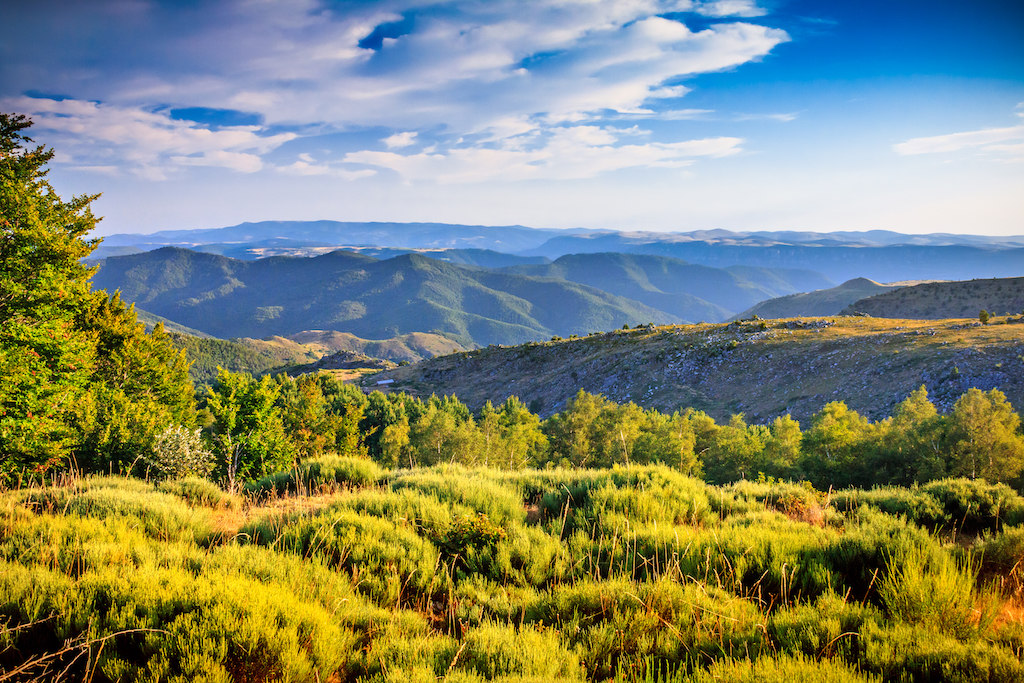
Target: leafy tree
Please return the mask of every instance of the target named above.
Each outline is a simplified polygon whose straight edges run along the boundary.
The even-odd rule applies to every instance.
[[[73,426],[88,382],[95,348],[87,332],[75,327],[75,314],[90,290],[88,279],[92,271],[81,263],[97,244],[84,238],[97,222],[89,207],[95,196],[79,196],[65,203],[47,182],[45,166],[54,155],[51,149],[25,146],[32,140],[21,132],[32,124],[25,116],[0,114],[0,375],[5,379],[0,384],[0,479],[8,479],[21,472],[40,472],[67,459],[77,436]]]
[[[359,428],[369,455],[373,460],[386,467],[393,468],[407,464],[413,466],[410,444],[410,427],[407,407],[409,403],[401,400],[402,395],[396,394],[386,395],[379,391],[374,391],[368,397]]]
[[[987,310],[983,309],[979,311],[979,322],[984,325],[988,324],[991,316]]]
[[[477,423],[480,435],[480,461],[486,466],[513,469],[518,469],[538,462],[546,458],[547,438],[541,430],[539,418],[526,407],[518,397],[511,396],[497,409],[488,401],[482,409]]]
[[[210,429],[212,445],[218,461],[215,474],[227,482],[233,490],[238,483],[258,478],[293,466],[293,448],[286,435],[281,415],[276,402],[281,390],[280,385],[267,376],[257,380],[247,373],[232,373],[221,369],[213,386],[208,388],[205,405],[213,420]]]
[[[804,432],[802,441],[803,459],[802,469],[817,487],[848,486],[855,483],[863,476],[864,464],[860,458],[869,442],[869,425],[867,419],[852,410],[843,401],[835,401],[827,404],[811,418],[811,427]]]
[[[945,476],[946,468],[942,444],[942,420],[936,408],[929,399],[926,387],[922,385],[896,406],[892,419],[883,423],[887,433],[876,442],[874,462],[871,468],[873,483],[886,483],[898,485],[909,485],[915,482],[924,482]]]
[[[551,451],[550,457],[554,460],[581,467],[595,466],[601,454],[596,432],[597,420],[611,402],[603,396],[588,393],[581,389],[568,403],[565,410],[548,418],[544,425],[544,431],[549,440]]]
[[[157,432],[170,425],[193,423],[193,398],[185,358],[172,346],[160,327],[148,336],[137,322],[134,309],[102,292],[92,292],[89,280],[93,271],[82,263],[98,242],[85,237],[98,221],[89,208],[96,196],[80,196],[64,202],[47,182],[45,165],[53,158],[53,151],[27,145],[31,140],[23,132],[31,123],[24,116],[0,114],[0,377],[0,482],[23,473],[40,473],[62,462],[100,469],[136,461],[151,451]]]
[[[973,387],[959,398],[948,418],[947,435],[948,450],[950,458],[949,473],[954,476],[966,476],[972,478],[983,478],[991,482],[1002,482],[1014,480],[1024,468],[1024,438],[1020,433],[1020,419],[1002,392],[996,389],[985,392]]]
[[[699,468],[694,448],[696,439],[691,423],[684,415],[678,412],[668,415],[653,410],[648,412],[646,424],[637,439],[633,450],[635,461],[645,463],[663,463],[687,474],[695,474]]]
[[[463,404],[433,397],[427,404],[426,410],[411,427],[410,442],[420,464],[429,465],[446,462],[453,463],[476,464],[481,452],[480,435],[470,414]]]
[[[793,477],[796,473],[801,456],[802,435],[799,423],[788,414],[775,418],[769,427],[767,437],[765,441],[759,470],[767,475],[778,477]]]
[[[748,477],[758,472],[769,431],[766,427],[746,424],[743,414],[734,414],[728,424],[718,429],[704,456],[704,468],[707,479],[714,483],[724,483]]]
[[[88,392],[82,404],[84,416],[80,423],[79,463],[95,470],[127,469],[142,456],[151,452],[158,434],[169,425],[190,425],[195,422],[194,391],[188,372],[188,363],[183,352],[175,348],[159,323],[150,334],[137,319],[133,306],[125,306],[117,293],[109,298],[103,291],[91,294],[89,304],[79,311],[76,327],[89,333],[95,342],[96,350]]]

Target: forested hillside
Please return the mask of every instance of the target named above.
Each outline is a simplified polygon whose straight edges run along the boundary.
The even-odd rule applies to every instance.
[[[571,282],[464,267],[412,254],[381,261],[341,250],[313,258],[283,257],[244,261],[182,249],[166,248],[146,253],[104,260],[94,279],[96,287],[121,291],[124,298],[151,312],[219,337],[287,335],[314,329],[337,330],[373,340],[414,332],[445,333],[464,345],[515,342],[548,337],[554,334],[576,334],[650,321],[673,321],[674,317],[634,301]]]
[[[568,254],[549,264],[517,266],[506,269],[510,272],[559,278],[599,288],[614,294],[636,300],[690,322],[704,321],[718,322],[755,303],[783,294],[826,287],[832,283],[822,275],[812,272],[739,266],[716,268],[691,264],[674,258],[619,253]]]

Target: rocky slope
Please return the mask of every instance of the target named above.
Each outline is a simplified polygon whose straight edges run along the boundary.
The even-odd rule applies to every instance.
[[[559,410],[580,389],[666,411],[692,406],[707,411],[718,420],[743,411],[752,422],[763,422],[787,412],[804,421],[829,401],[840,400],[874,419],[890,414],[892,407],[923,383],[939,407],[946,410],[969,387],[1002,389],[1016,406],[1024,406],[1024,319],[1024,315],[983,326],[969,320],[920,321],[851,317],[797,319],[645,328],[616,331],[561,341],[486,348],[442,357],[380,373],[366,383],[371,386],[381,379],[394,379],[391,389],[423,394],[454,394],[475,409],[489,399],[496,403],[515,394],[544,416]]]

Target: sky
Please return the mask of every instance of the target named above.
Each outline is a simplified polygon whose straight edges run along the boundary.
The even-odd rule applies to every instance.
[[[260,220],[416,221],[630,230],[886,230],[1004,235],[1024,235],[1024,1],[862,0],[462,0],[288,0],[36,0],[5,3],[0,31],[0,111],[30,115],[35,142],[55,148],[49,179],[60,195],[103,193],[94,206],[101,234],[215,227]]]

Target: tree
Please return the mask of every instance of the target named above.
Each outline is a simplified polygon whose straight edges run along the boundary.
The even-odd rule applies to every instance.
[[[769,432],[765,443],[759,470],[767,475],[779,477],[793,477],[801,456],[801,447],[802,435],[799,423],[788,414],[775,418],[769,428]]]
[[[158,434],[170,425],[192,425],[195,421],[194,392],[184,352],[176,349],[159,323],[149,334],[138,320],[133,306],[125,306],[117,293],[111,298],[101,291],[91,293],[88,304],[82,307],[77,317],[76,327],[89,333],[96,345],[95,360],[89,380],[88,392],[82,403],[84,416],[79,425],[80,436],[76,448],[80,464],[99,471],[128,469],[141,457],[151,452]]]
[[[21,132],[32,124],[25,116],[0,114],[0,375],[5,379],[0,384],[0,481],[25,472],[39,473],[69,458],[76,437],[74,425],[87,385],[96,348],[86,331],[75,327],[75,316],[81,302],[89,295],[91,270],[81,263],[97,244],[84,238],[97,222],[89,207],[95,196],[81,196],[64,203],[46,180],[46,164],[54,157],[51,149],[25,146],[32,140]]]
[[[988,323],[990,319],[990,314],[987,310],[983,309],[979,313],[979,322],[984,325]]]
[[[697,469],[697,458],[694,450],[695,437],[692,425],[684,415],[678,412],[668,416],[653,409],[647,413],[647,421],[637,439],[633,450],[635,461],[645,463],[663,463],[685,474],[695,474]]]
[[[276,403],[281,387],[267,376],[257,380],[247,373],[232,373],[221,369],[213,386],[207,390],[205,405],[212,418],[210,430],[212,444],[217,460],[216,475],[227,482],[232,490],[237,483],[257,479],[271,473],[287,469],[293,465],[293,448],[286,435],[280,412]]]
[[[551,458],[580,467],[596,466],[601,454],[596,432],[597,420],[611,402],[602,395],[590,394],[581,389],[567,404],[565,410],[548,418],[544,425],[544,431],[549,440],[551,448]]]
[[[1019,432],[1020,419],[1002,392],[996,389],[985,392],[972,387],[957,400],[949,417],[946,435],[948,451],[950,456],[949,471],[951,475],[985,479],[991,482],[1004,482],[1015,479],[1024,468],[1024,439]]]
[[[864,469],[861,457],[869,441],[869,425],[867,419],[852,410],[843,401],[835,401],[827,404],[811,418],[811,426],[803,435],[802,445],[803,457],[803,470],[815,485],[819,487],[852,485],[860,480]]]
[[[926,387],[922,385],[896,406],[893,416],[887,423],[887,433],[885,437],[876,441],[874,463],[871,468],[876,482],[907,486],[915,482],[924,482],[944,476],[946,471],[945,459],[941,442],[941,430],[942,420],[934,404],[929,400]]]

